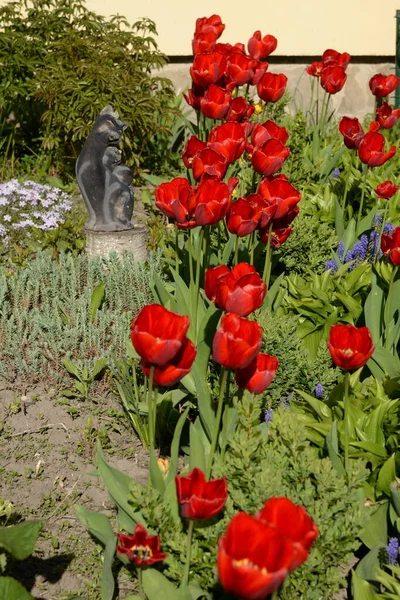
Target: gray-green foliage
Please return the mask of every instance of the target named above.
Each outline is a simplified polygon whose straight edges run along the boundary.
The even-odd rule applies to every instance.
[[[147,266],[135,262],[133,255],[127,254],[120,258],[114,255],[106,259],[89,259],[85,254],[75,258],[70,255],[61,255],[59,263],[53,262],[49,256],[42,255],[23,270],[17,270],[11,276],[5,268],[0,270],[0,375],[11,381],[18,377],[25,377],[35,381],[48,377],[59,379],[65,372],[61,362],[65,358],[71,358],[77,365],[91,368],[98,357],[114,355],[118,358],[124,356],[131,321],[143,306],[154,301],[150,285],[153,272],[159,269],[159,259],[153,258]],[[93,290],[101,282],[105,283],[104,301],[91,323],[90,303]]]
[[[314,395],[315,386],[320,382],[323,386],[327,395],[337,381],[338,369],[333,367],[330,355],[325,342],[320,344],[316,357],[311,359],[308,351],[297,334],[298,318],[274,312],[267,309],[259,312],[256,319],[263,328],[264,336],[263,351],[275,356],[280,360],[276,376],[266,393],[266,397],[272,400],[273,404],[278,400],[288,397],[297,388]]]

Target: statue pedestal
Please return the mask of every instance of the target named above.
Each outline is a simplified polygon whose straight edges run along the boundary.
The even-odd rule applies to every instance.
[[[121,231],[110,232],[96,231],[85,229],[86,237],[86,252],[89,257],[100,256],[107,256],[111,253],[114,252],[120,255],[126,252],[132,253],[136,261],[141,262],[146,261],[148,253],[146,245],[147,234],[145,225],[134,225],[133,229]]]

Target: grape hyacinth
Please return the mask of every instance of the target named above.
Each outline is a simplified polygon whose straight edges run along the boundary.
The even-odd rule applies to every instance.
[[[332,174],[335,179],[339,177],[340,177],[340,169],[336,167],[333,171],[333,174]]]
[[[265,422],[271,422],[272,420],[272,415],[273,411],[272,409],[268,409],[265,414],[264,419]]]
[[[389,542],[387,546],[388,562],[389,565],[398,565],[397,561],[399,554],[399,542],[398,538],[394,537],[393,537],[389,539]]]
[[[324,389],[321,383],[318,383],[315,388],[314,393],[316,398],[318,399],[322,399],[324,394]]]

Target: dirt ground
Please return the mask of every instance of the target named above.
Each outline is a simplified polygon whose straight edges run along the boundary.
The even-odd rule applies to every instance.
[[[147,455],[126,420],[118,400],[111,394],[85,401],[64,399],[56,389],[37,387],[30,389],[17,385],[11,386],[0,382],[0,497],[12,502],[14,511],[9,524],[24,519],[42,519],[46,522],[32,557],[22,563],[12,563],[13,575],[22,582],[35,598],[50,600],[67,600],[78,597],[93,600],[99,599],[101,564],[101,548],[89,535],[77,518],[73,505],[79,504],[89,509],[113,515],[113,504],[101,482],[93,474],[96,442],[99,437],[110,464],[145,484],[147,478]],[[119,598],[135,591],[134,581],[119,581]]]

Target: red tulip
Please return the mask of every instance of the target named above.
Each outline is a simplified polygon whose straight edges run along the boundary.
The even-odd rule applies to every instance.
[[[165,365],[177,355],[180,350],[190,323],[189,317],[179,315],[169,310],[158,304],[152,304],[144,307],[136,318],[133,320],[131,328],[131,337],[132,343],[136,351],[145,362],[161,366]]]
[[[300,192],[295,188],[286,180],[275,180],[270,182],[263,178],[258,187],[258,194],[270,204],[274,204],[276,207],[273,217],[274,221],[282,218],[293,210],[294,208],[299,202],[301,198]],[[266,226],[263,222],[261,226]]]
[[[210,131],[208,138],[209,146],[226,157],[228,163],[232,163],[240,158],[245,148],[246,140],[245,126],[241,123],[224,123],[224,124],[216,126]]]
[[[350,149],[356,149],[359,147],[360,143],[364,136],[364,132],[362,126],[357,118],[352,118],[344,116],[341,120],[339,126],[339,130],[342,135],[345,146]]]
[[[137,567],[148,566],[165,559],[168,555],[160,551],[160,536],[154,535],[148,535],[146,529],[138,522],[132,535],[117,533],[118,543],[115,550],[120,554],[126,555]]]
[[[194,58],[193,64],[190,69],[190,73],[193,80],[197,85],[205,87],[205,88],[217,82],[223,75],[226,69],[227,59],[223,54],[213,51],[215,52],[197,54]]]
[[[178,352],[169,362],[162,366],[156,366],[154,369],[153,379],[154,383],[160,386],[167,387],[175,385],[180,380],[189,373],[191,369],[196,356],[196,349],[194,345],[189,339],[185,337],[182,342],[182,346]],[[146,377],[149,378],[150,374],[151,365],[143,360],[140,365]]]
[[[160,185],[155,189],[156,205],[163,214],[169,218],[175,219],[178,228],[183,229],[193,228],[197,225],[194,219],[195,202],[192,193],[193,189],[188,180],[184,178],[176,178],[170,182],[167,182]]]
[[[229,266],[223,265],[219,265],[219,266],[208,268],[205,273],[204,288],[205,293],[208,299],[214,302],[216,298],[217,282],[220,277],[230,272]]]
[[[258,84],[262,77],[268,69],[269,65],[267,62],[255,61],[254,69],[254,73],[253,77],[251,81],[251,85],[258,85]]]
[[[254,359],[261,349],[262,339],[262,329],[257,323],[240,317],[234,313],[228,313],[222,317],[220,326],[215,335],[213,341],[213,357],[215,361],[227,368],[237,369],[246,367]]]
[[[275,377],[279,362],[275,356],[260,353],[256,357],[247,367],[235,370],[235,379],[238,386],[242,389],[246,389],[255,394],[261,394],[269,387]]]
[[[396,227],[391,234],[387,234],[383,233],[381,241],[381,249],[383,253],[387,256],[391,263],[395,266],[400,266],[400,227]]]
[[[313,62],[312,64],[305,69],[307,73],[308,74],[314,77],[320,77],[324,66],[322,62]]]
[[[241,317],[245,317],[260,307],[266,295],[267,287],[258,274],[254,266],[244,263],[238,263],[232,270],[225,274],[221,274],[216,281],[215,304],[226,312],[234,312]]]
[[[235,84],[235,86],[241,86],[250,83],[254,74],[254,59],[250,56],[238,51],[232,51],[229,56],[226,70],[228,75]]]
[[[392,109],[388,103],[384,102],[376,111],[376,119],[380,126],[385,129],[389,129],[393,127],[397,122],[400,117],[400,109]]]
[[[286,144],[289,137],[287,129],[278,125],[272,120],[268,120],[263,124],[257,123],[254,128],[251,135],[251,142],[253,146],[258,147],[262,145],[270,139],[276,139],[282,143],[282,144]]]
[[[251,156],[251,160],[254,170],[264,176],[269,176],[274,174],[281,169],[283,164],[290,154],[290,149],[279,141],[275,139],[270,139],[261,146],[256,148]]]
[[[248,104],[245,98],[240,96],[235,98],[231,100],[229,109],[226,118],[226,122],[238,122],[247,121],[251,117],[255,110],[254,105]]]
[[[261,38],[261,31],[258,30],[254,32],[253,36],[249,40],[247,46],[249,54],[255,59],[258,60],[263,59],[270,55],[277,47],[277,39],[272,35],[267,35]]]
[[[362,327],[358,328],[352,325],[345,325],[339,324],[331,327],[328,344],[328,348],[334,362],[337,366],[346,370],[350,370],[357,369],[365,365],[374,352],[374,346],[370,331],[367,327]]]
[[[322,62],[324,67],[331,66],[339,66],[346,69],[350,61],[351,57],[347,52],[340,53],[332,49],[328,49],[323,52],[322,58]]]
[[[195,214],[195,218],[198,225],[211,225],[216,223],[225,217],[229,210],[231,205],[231,195],[227,184],[211,179],[205,179],[194,190],[194,196],[196,204]]]
[[[200,102],[200,107],[201,111],[206,117],[219,120],[225,117],[229,109],[231,97],[231,92],[227,91],[216,85],[212,84],[206,91],[204,96]]]
[[[373,95],[379,98],[387,97],[390,94],[395,91],[400,81],[400,78],[395,75],[391,75],[385,76],[381,74],[376,74],[370,79],[369,84],[370,89]]]
[[[282,535],[289,539],[293,544],[295,548],[295,555],[294,560],[290,567],[290,571],[296,569],[307,560],[309,551],[319,532],[317,526],[304,508],[293,503],[290,499],[283,497],[276,497],[268,499],[263,508],[255,517],[261,521],[273,527]]]
[[[216,43],[217,37],[211,30],[210,32],[204,33],[195,34],[194,38],[192,41],[192,50],[194,55],[201,53],[204,53],[208,51],[213,51]]]
[[[284,242],[286,241],[293,231],[291,227],[287,226],[288,227],[276,228],[272,229],[271,235],[271,239],[270,243],[272,247],[277,248],[281,247]],[[263,244],[267,244],[269,236],[269,227],[267,226],[259,229],[260,239]]]
[[[199,181],[202,177],[207,178],[212,178],[218,180],[222,179],[225,175],[229,164],[225,156],[208,147],[206,147],[195,155],[192,162],[192,169],[193,175],[196,181]]]
[[[188,90],[187,94],[183,93],[184,98],[189,105],[196,110],[200,110],[200,106],[201,100],[204,96],[205,88],[194,83],[193,82],[192,88]]]
[[[278,589],[289,572],[289,568],[293,561],[295,549],[290,540],[280,534],[276,529],[265,524],[246,513],[238,513],[231,520],[223,536],[218,543],[218,576],[223,587],[226,592],[244,600],[263,600],[274,591]]]
[[[260,98],[266,102],[275,102],[279,100],[283,95],[285,91],[287,82],[287,77],[283,74],[278,74],[267,72],[261,78],[257,86],[257,91]]]
[[[222,22],[221,17],[215,14],[210,17],[206,17],[198,18],[196,21],[195,35],[199,34],[203,34],[212,33],[218,38],[220,37],[226,26]]]
[[[323,68],[321,75],[321,85],[324,90],[331,95],[335,94],[341,90],[346,82],[347,76],[344,68],[340,66],[328,66]]]
[[[390,199],[400,188],[389,180],[386,181],[378,185],[374,190],[378,197],[385,199]]]
[[[192,166],[193,159],[196,154],[207,147],[207,144],[199,139],[193,134],[188,140],[185,145],[182,157],[184,164],[189,170]]]
[[[221,511],[225,505],[228,497],[226,479],[222,478],[206,481],[204,473],[199,468],[195,468],[186,476],[176,476],[175,479],[177,495],[181,510],[182,517],[190,519],[208,519],[213,517]]]
[[[261,215],[261,206],[262,200],[260,196],[254,194],[246,198],[241,198],[232,204],[229,212],[226,218],[226,224],[229,232],[235,234],[239,237],[243,237],[253,232],[258,226]]]
[[[382,134],[371,131],[365,134],[365,135],[360,143],[358,150],[359,157],[361,161],[371,167],[381,166],[396,154],[396,146],[392,146],[386,154],[384,151],[385,139]]]

